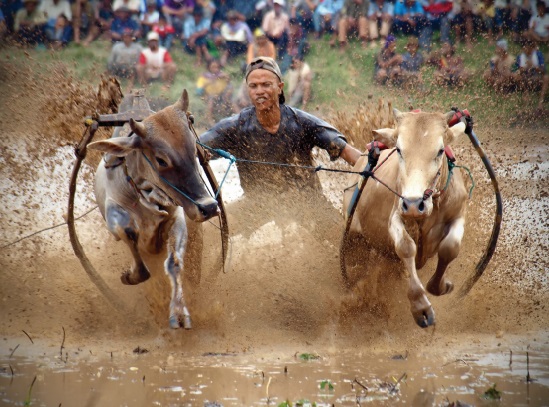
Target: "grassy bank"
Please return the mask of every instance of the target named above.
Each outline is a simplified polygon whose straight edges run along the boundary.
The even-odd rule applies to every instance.
[[[500,95],[483,84],[482,73],[487,67],[495,47],[482,39],[470,50],[458,45],[458,53],[464,57],[466,67],[474,73],[470,82],[461,89],[440,88],[432,83],[433,67],[426,67],[424,73],[425,85],[422,91],[406,91],[400,88],[381,86],[373,82],[373,61],[380,48],[363,48],[356,42],[352,42],[345,52],[330,48],[327,38],[311,41],[311,52],[306,58],[316,75],[313,86],[314,100],[310,106],[314,113],[330,118],[335,112],[353,112],[360,103],[381,98],[392,101],[394,106],[402,110],[415,109],[447,111],[452,106],[469,109],[474,115],[478,122],[505,126],[516,123],[516,116],[522,117],[523,124],[545,125],[548,118],[534,114],[540,93],[515,93]],[[88,48],[71,44],[64,50],[53,52],[46,50],[22,50],[11,48],[0,49],[1,58],[34,64],[39,69],[49,63],[65,63],[76,78],[92,85],[99,83],[99,76],[104,73],[111,44],[104,41],[96,41]],[[174,101],[184,87],[194,96],[196,79],[203,69],[194,67],[194,57],[183,52],[180,47],[174,47],[171,54],[178,66],[175,84],[167,94],[162,95],[160,85],[154,83],[149,90],[150,97],[163,96]],[[242,79],[240,66],[243,61],[239,60],[230,64],[226,69],[233,78],[233,83],[236,88]],[[191,99],[191,106],[199,122],[204,110],[204,103],[196,96]],[[520,51],[519,45],[510,42],[510,52],[515,55]],[[398,38],[398,52],[404,52],[405,38]],[[547,55],[547,45],[541,50]]]

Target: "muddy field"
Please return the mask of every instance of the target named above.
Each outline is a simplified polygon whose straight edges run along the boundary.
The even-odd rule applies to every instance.
[[[131,263],[127,248],[108,234],[93,198],[91,182],[99,156],[90,153],[81,174],[74,215],[89,213],[77,221],[77,232],[89,258],[124,306],[124,311],[112,308],[89,279],[72,251],[64,221],[74,146],[83,133],[82,118],[95,111],[106,112],[113,108],[108,99],[98,101],[95,88],[72,80],[62,65],[41,76],[19,64],[2,60],[0,68],[0,305],[0,405],[126,406],[227,405],[289,405],[305,399],[320,405],[450,405],[458,400],[479,406],[489,402],[480,397],[495,384],[502,393],[502,405],[549,405],[548,226],[549,131],[536,125],[510,128],[493,123],[477,123],[476,131],[497,171],[504,199],[504,221],[497,251],[487,271],[467,297],[459,300],[456,294],[431,299],[437,316],[437,327],[421,331],[412,320],[406,295],[406,282],[397,264],[379,260],[358,272],[363,279],[353,290],[344,289],[339,271],[338,245],[342,227],[324,227],[331,222],[302,212],[289,196],[265,200],[262,206],[250,208],[238,189],[237,174],[233,172],[226,189],[231,237],[230,262],[225,274],[216,266],[221,244],[215,224],[204,224],[206,247],[201,282],[187,281],[186,294],[194,324],[192,331],[170,330],[167,323],[168,283],[161,268],[162,258],[149,258],[154,277],[139,287],[122,286],[119,276]],[[457,287],[471,274],[487,243],[495,211],[491,184],[468,141],[463,139],[453,148],[459,160],[471,168],[476,184],[468,209],[468,220],[461,254],[448,270]],[[320,175],[327,196],[339,210],[344,177],[324,173]],[[435,269],[432,260],[419,274],[424,282]],[[222,175],[227,163],[215,162],[216,171]],[[285,213],[280,214],[278,200],[284,200]],[[319,230],[333,231],[319,237]],[[105,129],[97,137],[109,137]]]

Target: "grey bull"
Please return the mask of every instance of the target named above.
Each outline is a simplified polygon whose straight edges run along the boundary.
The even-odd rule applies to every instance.
[[[125,126],[116,128],[112,138],[92,143],[87,147],[107,153],[97,168],[95,180],[95,196],[109,230],[117,240],[123,240],[130,249],[133,259],[132,268],[121,276],[122,283],[132,285],[146,281],[151,275],[143,259],[143,254],[158,254],[166,251],[164,267],[172,286],[169,316],[171,328],[191,327],[190,315],[185,302],[182,283],[182,275],[188,235],[185,214],[193,221],[202,222],[218,214],[217,201],[211,197],[200,175],[196,155],[196,140],[189,127],[187,112],[189,101],[186,89],[177,102],[139,122],[132,120]],[[120,112],[129,109],[132,104],[131,95],[122,102]]]
[[[444,149],[465,132],[465,123],[459,123],[449,128],[447,124],[453,111],[446,115],[439,113],[401,113],[395,109],[396,128],[375,130],[373,138],[396,150],[393,155],[388,149],[382,153],[375,176],[387,184],[394,192],[372,179],[368,181],[358,203],[349,231],[350,239],[361,234],[369,248],[383,252],[394,253],[400,259],[409,278],[408,297],[414,319],[419,326],[427,327],[435,324],[435,313],[417,273],[431,257],[438,255],[438,263],[434,274],[426,285],[428,293],[439,296],[452,292],[453,284],[444,276],[448,265],[458,256],[464,232],[466,203],[468,195],[462,176],[458,171],[451,172]],[[354,190],[350,187],[344,195],[344,207],[348,207]],[[361,157],[354,169],[360,172],[365,166],[367,157]],[[359,175],[353,175],[350,184],[357,185]]]

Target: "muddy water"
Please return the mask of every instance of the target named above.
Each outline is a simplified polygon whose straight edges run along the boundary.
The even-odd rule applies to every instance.
[[[198,356],[152,352],[141,354],[88,355],[83,351],[75,359],[63,361],[57,356],[23,357],[4,355],[0,358],[0,405],[66,406],[254,406],[279,405],[287,401],[290,406],[305,400],[318,406],[397,405],[423,406],[446,405],[457,401],[474,405],[495,405],[484,393],[495,384],[501,396],[500,406],[549,406],[549,346],[546,341],[542,347],[511,351],[501,347],[492,349],[464,348],[458,352],[444,355],[431,353],[375,354],[346,351],[329,356],[303,353],[270,355],[268,359],[252,354],[205,354]]]

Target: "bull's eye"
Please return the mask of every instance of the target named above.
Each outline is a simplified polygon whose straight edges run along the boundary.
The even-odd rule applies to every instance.
[[[444,149],[443,147],[442,149],[441,149],[438,151],[437,158],[441,157],[443,155],[445,150]]]
[[[164,168],[168,167],[168,163],[164,160],[162,158],[156,157],[155,157],[157,162],[160,167],[164,167]]]
[[[402,154],[400,148],[396,147],[395,149],[398,155],[402,156]]]

